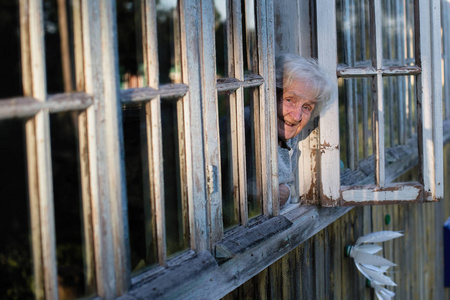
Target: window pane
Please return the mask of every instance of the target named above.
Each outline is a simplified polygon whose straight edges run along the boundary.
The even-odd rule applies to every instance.
[[[124,89],[138,87],[142,87],[145,85],[144,78],[143,50],[142,31],[143,21],[141,17],[142,13],[141,1],[127,0],[117,0],[117,27],[118,37],[119,59],[119,64],[121,88]]]
[[[8,120],[0,122],[0,170],[0,179],[2,183],[0,186],[0,195],[2,195],[2,201],[0,201],[0,225],[2,229],[0,235],[1,240],[0,247],[0,268],[1,272],[0,281],[0,299],[30,299],[34,298],[34,293],[33,289],[34,283],[32,253],[29,205],[27,191],[27,175],[25,141],[24,127],[22,121],[16,120]]]
[[[374,181],[374,177],[367,178],[370,174],[374,174],[375,170],[375,160],[373,154],[373,113],[372,111],[373,107],[371,89],[371,78],[343,79],[339,80],[339,99],[341,100],[339,104],[340,140],[341,174],[341,185],[348,185],[354,184],[364,179],[365,183],[369,183]],[[358,170],[363,170],[363,172],[358,172]]]
[[[231,99],[235,98],[226,93],[219,93],[218,97],[219,119],[220,136],[221,166],[222,192],[222,200],[223,222],[224,229],[229,229],[239,224],[239,218],[238,187],[237,176],[235,176],[235,172],[237,172],[237,160],[232,158],[237,156],[233,155],[233,138],[236,144],[236,134],[232,134],[236,132],[236,121],[234,117],[236,114],[231,112],[237,108],[231,106],[233,103]]]
[[[162,0],[157,2],[157,25],[158,45],[159,67],[159,76],[160,84],[169,83],[179,83],[182,81],[181,74],[181,59],[179,13],[179,6],[177,0]]]
[[[385,77],[383,82],[384,86],[384,104],[385,112],[384,116],[385,122],[385,160],[386,174],[408,170],[409,168],[418,163],[418,158],[417,149],[418,145],[417,134],[417,115],[415,93],[415,76],[396,76],[394,77]],[[417,182],[419,172],[416,172],[414,177],[410,177]],[[393,169],[388,172],[388,168]]]
[[[262,213],[261,192],[261,179],[260,154],[260,133],[258,129],[259,119],[259,98],[257,89],[253,88],[244,89],[245,120],[246,165],[247,181],[247,189],[248,215],[249,219],[257,216]]]
[[[59,290],[60,295],[70,295],[78,297],[87,296],[92,296],[96,295],[95,274],[91,236],[92,232],[86,232],[84,227],[91,228],[90,212],[83,213],[84,210],[81,197],[81,189],[79,167],[78,134],[78,112],[68,112],[50,115],[52,166],[54,194],[55,223]]]
[[[176,101],[170,100],[162,100],[161,109],[163,152],[164,187],[165,209],[166,241],[167,255],[170,256],[178,252],[188,249],[189,243],[189,229],[187,219],[187,201],[184,186],[185,182],[184,177],[185,164],[183,160],[184,156],[184,144],[179,142],[184,140],[183,123],[182,99]]]
[[[72,6],[70,1],[44,0],[44,18],[46,67],[47,83],[48,93],[52,93],[69,92],[75,90],[74,54],[74,40],[72,16]]]
[[[383,65],[395,66],[414,65],[415,61],[414,60],[414,9],[413,0],[399,1],[401,0],[384,0],[381,2],[382,6],[382,29],[383,51]]]
[[[153,215],[151,210],[148,163],[146,113],[144,104],[132,104],[123,106],[123,126],[125,150],[125,157],[127,188],[128,210],[128,217],[130,241],[131,269],[135,275],[142,271],[144,267],[153,265],[157,263],[156,248],[155,238],[153,233],[155,229]]]
[[[242,2],[243,23],[243,37],[245,40],[243,44],[244,48],[244,73],[258,73],[258,54],[256,29],[255,0],[246,0]]]
[[[228,77],[228,53],[229,45],[228,41],[231,37],[228,36],[227,27],[227,0],[214,0],[215,8],[215,32],[216,54],[216,73],[218,78],[224,77]]]
[[[0,9],[0,37],[2,41],[2,45],[0,49],[1,64],[3,72],[8,71],[1,76],[0,85],[0,99],[16,96],[23,95],[22,82],[21,50],[20,45],[20,26],[19,5],[18,0],[13,0],[11,1],[2,1]]]
[[[370,23],[369,0],[336,0],[336,7],[337,31],[338,63],[344,64],[348,66],[371,66],[370,47]]]

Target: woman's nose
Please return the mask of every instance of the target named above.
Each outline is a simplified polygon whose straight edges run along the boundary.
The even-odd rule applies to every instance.
[[[291,115],[296,121],[300,122],[302,119],[303,112],[302,111],[302,107],[300,106],[301,107],[296,107],[291,111]]]

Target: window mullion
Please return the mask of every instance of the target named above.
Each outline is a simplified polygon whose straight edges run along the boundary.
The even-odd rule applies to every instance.
[[[210,244],[208,241],[209,232],[207,219],[206,192],[205,156],[203,136],[201,97],[202,82],[199,77],[199,64],[198,49],[199,45],[198,24],[197,19],[202,10],[199,10],[198,1],[192,0],[180,1],[181,56],[182,58],[182,79],[184,83],[189,85],[189,91],[183,99],[183,108],[185,128],[186,166],[186,179],[188,190],[188,195],[189,219],[191,230],[191,246],[193,250],[200,251],[208,250]]]
[[[422,73],[420,77],[421,83],[418,88],[418,96],[420,105],[418,111],[419,116],[418,129],[421,146],[422,152],[422,158],[424,193],[424,200],[433,201],[437,200],[443,196],[442,178],[443,174],[442,163],[442,153],[443,149],[442,140],[442,110],[441,106],[442,88],[441,84],[440,27],[440,13],[439,8],[441,4],[437,1],[420,1],[416,4],[419,10],[419,27],[420,53],[419,58],[422,70]]]
[[[123,167],[123,161],[120,156],[120,152],[121,128],[118,96],[116,54],[113,20],[115,19],[112,2],[96,2],[83,0],[82,7],[84,59],[85,91],[94,97],[95,103],[86,110],[87,118],[89,165],[94,246],[96,269],[97,289],[99,296],[106,298],[112,298],[125,292],[127,288],[128,276],[127,252],[124,242],[124,224],[126,218],[123,214],[122,207],[125,195]]]
[[[370,17],[372,21],[371,24],[371,50],[373,65],[377,71],[377,72],[372,81],[372,89],[373,93],[372,97],[373,101],[373,125],[374,139],[375,169],[376,185],[379,187],[384,187],[385,183],[385,154],[384,149],[385,145],[384,126],[384,112],[383,89],[382,58],[382,12],[381,1],[370,0]]]
[[[278,183],[278,176],[274,176],[278,173],[278,149],[276,141],[278,140],[277,125],[276,83],[275,68],[275,52],[274,11],[274,5],[273,1],[266,1],[265,9],[266,17],[266,26],[267,60],[265,66],[268,67],[265,80],[265,86],[267,98],[268,130],[269,135],[267,159],[270,161],[268,167],[271,175],[268,182],[270,183],[270,187],[267,192],[272,194],[269,197],[267,213],[275,215],[279,214],[278,194],[279,190]]]
[[[223,231],[222,202],[221,171],[219,152],[220,154],[218,111],[218,100],[216,90],[215,65],[215,60],[211,59],[215,53],[214,30],[214,8],[213,1],[201,1],[201,36],[199,40],[201,44],[201,57],[202,97],[204,120],[204,134],[207,174],[207,190],[211,231],[210,247],[212,248],[214,244],[222,239]]]
[[[272,3],[269,1],[262,0],[256,1],[257,37],[259,62],[258,69],[259,73],[265,80],[265,84],[261,85],[259,89],[259,98],[260,108],[259,119],[260,123],[257,129],[260,133],[260,144],[256,143],[261,150],[260,162],[256,162],[261,165],[262,199],[263,214],[268,216],[272,215],[274,211],[278,212],[278,208],[273,204],[278,203],[275,199],[278,199],[277,195],[272,187],[273,182],[272,173],[272,161],[277,160],[277,156],[272,155],[273,148],[270,144],[276,144],[277,139],[274,135],[274,123],[270,116],[276,115],[276,100],[273,96],[275,92],[274,75],[274,51],[273,44],[268,43],[271,32],[273,36],[273,28],[270,32],[270,17],[268,9],[271,9]],[[268,60],[272,57],[272,61]]]
[[[234,147],[237,155],[238,167],[237,173],[239,191],[238,195],[239,201],[241,226],[242,225],[246,226],[248,222],[247,187],[246,161],[245,144],[245,131],[244,108],[244,91],[243,87],[239,87],[234,94],[234,97],[230,97],[230,101],[232,101],[232,107],[235,108],[237,142]],[[237,0],[230,0],[232,3],[232,25],[233,47],[232,62],[230,73],[238,80],[243,81],[244,79],[243,47],[244,39],[242,32],[242,20],[244,16],[241,7],[241,1]]]
[[[450,59],[450,18],[447,16],[450,16],[450,4],[448,1],[442,0],[441,5],[442,12],[441,13],[442,19],[443,41],[443,50],[444,56],[443,60],[444,60],[443,64],[444,68],[444,77],[446,81],[444,85],[445,112],[445,119],[450,119]]]
[[[331,98],[327,107],[323,109],[320,115],[319,128],[320,166],[320,201],[323,206],[335,206],[340,198],[340,173],[335,171],[340,169],[339,144],[339,118],[337,80],[336,74],[337,64],[336,19],[336,6],[334,0],[329,0],[320,3],[317,7],[317,33],[318,55],[318,62],[324,69],[332,81],[334,87]]]
[[[163,162],[161,119],[161,97],[158,95],[145,104],[147,143],[150,195],[150,199],[144,199],[144,201],[149,201],[151,209],[155,217],[153,220],[154,224],[153,228],[153,232],[146,232],[146,234],[151,234],[156,242],[158,262],[161,265],[165,265],[167,260],[165,220],[164,189]],[[144,16],[144,25],[145,27],[143,40],[144,42],[144,62],[147,69],[147,83],[149,87],[158,90],[159,88],[159,72],[157,40],[156,5],[154,0],[147,0],[145,3]]]
[[[27,139],[27,151],[29,163],[30,205],[32,224],[37,225],[41,232],[32,228],[33,248],[43,247],[32,251],[35,265],[36,284],[37,298],[43,298],[40,290],[42,283],[40,272],[43,272],[43,281],[46,298],[57,298],[58,292],[56,261],[56,241],[54,223],[53,185],[52,178],[50,143],[49,113],[47,109],[41,109],[32,120],[27,121],[26,125]],[[29,44],[22,39],[22,46],[29,46],[23,49],[23,56],[26,62],[29,62],[30,72],[24,72],[24,90],[36,99],[43,102],[47,101],[45,67],[44,30],[44,21],[42,1],[21,1],[21,18],[29,18],[22,25],[28,26],[21,31],[27,33],[26,37],[29,39]]]

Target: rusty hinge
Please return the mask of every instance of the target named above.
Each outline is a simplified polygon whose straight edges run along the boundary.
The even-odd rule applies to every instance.
[[[310,149],[318,149],[319,147],[319,129],[317,128],[310,133],[309,138],[310,145]]]

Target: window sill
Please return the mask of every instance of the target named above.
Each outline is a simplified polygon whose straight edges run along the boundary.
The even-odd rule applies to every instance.
[[[351,207],[338,207],[328,208],[299,206],[299,204],[294,204],[284,210],[282,216],[272,218],[252,227],[246,228],[226,237],[226,239],[217,245],[232,245],[232,256],[226,260],[219,261],[209,252],[203,252],[184,260],[180,264],[167,267],[152,276],[146,276],[145,280],[136,281],[127,295],[119,299],[204,299],[206,294],[208,299],[218,299],[224,296],[294,249],[352,209]],[[238,236],[242,236],[246,233],[251,233],[255,238],[252,243],[250,239],[241,245],[234,246]]]

